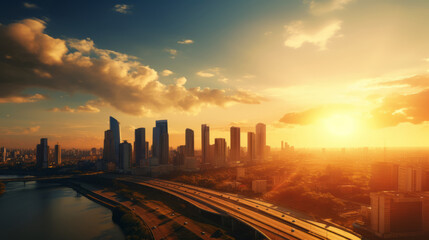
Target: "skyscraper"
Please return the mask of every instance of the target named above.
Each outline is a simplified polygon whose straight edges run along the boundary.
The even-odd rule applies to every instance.
[[[54,158],[55,156],[55,163],[57,166],[61,165],[61,148],[59,144],[56,144],[55,147]]]
[[[4,162],[5,164],[6,160],[7,152],[6,147],[3,147],[2,150],[2,162]]]
[[[194,131],[191,129],[187,128],[185,132],[185,144],[186,142],[185,149],[185,155],[188,156],[194,156]]]
[[[236,127],[231,127],[230,130],[230,136],[231,148],[230,161],[235,162],[240,161],[240,128]]]
[[[167,120],[160,120],[156,121],[156,127],[153,128],[153,156],[156,157],[161,165],[168,164],[169,156],[169,140],[168,129]]]
[[[148,157],[146,153],[146,145],[145,132],[145,128],[137,128],[139,129],[135,129],[135,135],[134,148],[135,160],[136,166],[141,167],[145,165],[144,163],[145,161]]]
[[[111,130],[106,130],[105,133],[104,141],[103,158],[103,169],[106,170],[107,170],[108,163],[114,163],[116,166],[116,163],[114,153],[115,152],[114,147],[114,139],[113,134]]]
[[[114,118],[110,116],[110,129],[113,135],[114,151],[114,161],[117,165],[118,166],[119,157],[119,153],[120,135],[120,129],[119,122]]]
[[[254,161],[256,156],[256,152],[255,154],[256,148],[256,142],[255,133],[251,132],[248,132],[247,141],[247,157],[248,161]]]
[[[256,145],[255,151],[256,155],[256,159],[261,160],[265,160],[266,155],[265,157],[266,138],[266,125],[262,123],[258,123],[256,126],[256,142],[255,147]]]
[[[120,169],[126,172],[130,170],[131,163],[132,149],[132,145],[126,141],[125,141],[119,145],[119,169]]]
[[[209,160],[210,159],[209,154],[210,139],[209,130],[209,126],[205,124],[202,124],[201,127],[201,140],[202,148],[201,146],[202,154],[202,163],[210,163]]]
[[[222,165],[226,164],[226,142],[224,138],[217,138],[215,139],[214,154],[214,164],[217,166],[222,166]]]
[[[48,168],[49,164],[48,159],[49,151],[48,142],[47,138],[41,138],[40,142],[41,143],[37,145],[36,162],[38,168]]]

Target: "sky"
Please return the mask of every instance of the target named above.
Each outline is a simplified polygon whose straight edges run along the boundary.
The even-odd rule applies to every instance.
[[[323,147],[423,147],[429,145],[429,27],[429,2],[424,0],[216,0],[65,1],[3,1],[0,8],[0,146],[13,147],[34,147],[41,137],[48,137],[50,144],[59,142],[64,148],[81,148],[102,147],[104,131],[108,129],[109,115],[120,121],[122,140],[134,141],[134,128],[146,127],[147,139],[150,143],[155,120],[168,119],[171,147],[185,144],[185,128],[194,129],[196,149],[200,148],[201,124],[209,124],[211,141],[219,137],[225,138],[229,146],[230,126],[241,127],[241,146],[246,147],[248,131],[255,131],[255,125],[260,122],[267,124],[267,144],[277,149],[283,141],[298,148]]]

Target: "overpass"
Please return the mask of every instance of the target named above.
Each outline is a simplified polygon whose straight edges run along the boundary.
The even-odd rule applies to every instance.
[[[360,236],[348,231],[323,223],[298,218],[280,210],[270,207],[265,203],[249,199],[239,197],[234,195],[170,181],[150,178],[137,177],[133,176],[121,177],[116,176],[115,179],[121,181],[138,184],[144,186],[168,192],[173,192],[184,197],[189,198],[216,209],[257,229],[270,239],[293,239],[318,240],[322,239],[345,240],[356,240],[361,239]]]
[[[6,183],[11,182],[20,182],[39,181],[50,181],[57,180],[72,179],[76,179],[82,176],[87,176],[100,174],[103,172],[95,172],[93,173],[73,174],[64,175],[44,176],[31,176],[25,177],[11,178],[7,178],[1,179],[0,177],[0,182]]]

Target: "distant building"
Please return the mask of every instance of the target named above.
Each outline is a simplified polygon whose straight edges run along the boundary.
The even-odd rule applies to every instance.
[[[137,128],[139,129],[135,129],[135,133],[134,150],[134,157],[136,166],[139,167],[146,165],[145,162],[148,158],[147,154],[146,143],[145,132],[145,128]]]
[[[217,138],[215,139],[214,154],[214,164],[217,166],[224,166],[226,163],[226,142],[224,138]]]
[[[187,128],[185,132],[185,144],[186,148],[185,155],[188,156],[194,156],[194,131],[191,129]]]
[[[262,123],[258,123],[256,126],[256,146],[255,150],[256,158],[259,160],[265,160],[266,156],[265,152],[266,142],[266,125]]]
[[[132,145],[126,141],[125,141],[119,145],[119,169],[124,171],[125,172],[129,172],[131,168],[132,150]]]
[[[120,139],[120,128],[119,123],[115,118],[111,117],[110,118],[110,129],[112,133],[113,141],[113,146],[114,152],[112,153],[113,155],[113,159],[116,165],[118,165],[119,157],[119,145],[121,140]]]
[[[371,165],[371,178],[369,184],[371,191],[394,191],[398,190],[398,165],[396,164],[385,162],[378,162]]]
[[[114,143],[114,139],[113,134],[111,130],[106,130],[105,133],[104,139],[103,158],[103,169],[107,170],[113,168],[112,165],[117,166],[116,163],[116,159]]]
[[[255,160],[256,156],[256,138],[255,133],[251,132],[248,132],[247,141],[247,160],[250,162]]]
[[[2,162],[5,163],[6,161],[7,156],[7,152],[6,147],[3,147],[2,150]]]
[[[159,160],[159,164],[163,165],[168,164],[169,160],[169,138],[167,120],[159,120],[157,121],[156,122],[156,127],[153,128],[153,150],[152,154],[154,158],[155,157]]]
[[[202,163],[205,164],[210,163],[209,158],[210,137],[209,130],[209,126],[205,124],[202,124],[201,127],[201,141],[202,159]]]
[[[55,146],[55,150],[54,155],[56,167],[57,166],[61,165],[61,148],[59,144],[56,144]]]
[[[178,147],[176,153],[174,157],[174,161],[173,162],[174,166],[179,167],[183,167],[185,163],[186,150],[186,146],[185,145],[181,145],[179,146]]]
[[[253,180],[252,183],[252,191],[256,193],[265,193],[267,190],[267,180]]]
[[[236,177],[237,179],[244,178],[245,176],[245,168],[241,167],[237,167],[237,173]]]
[[[232,162],[236,162],[240,161],[240,128],[236,127],[231,127],[230,130],[230,141],[231,146],[230,161]]]
[[[371,202],[370,227],[374,234],[383,238],[396,238],[401,237],[403,238],[427,235],[429,232],[429,193],[410,193],[388,192],[379,192],[370,194]]]
[[[48,139],[46,138],[41,138],[40,142],[41,143],[37,145],[36,158],[36,164],[38,168],[47,168],[49,167],[49,163],[48,159],[49,153]]]

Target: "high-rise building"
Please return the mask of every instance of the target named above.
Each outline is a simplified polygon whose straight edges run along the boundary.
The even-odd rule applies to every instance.
[[[256,157],[256,140],[255,133],[251,132],[248,132],[247,141],[247,157],[248,161],[254,161]]]
[[[159,164],[163,165],[168,164],[169,158],[169,140],[168,129],[167,120],[160,120],[156,121],[156,127],[153,128],[153,156],[157,158],[159,162]]]
[[[398,165],[393,163],[385,162],[378,162],[371,165],[371,176],[369,184],[371,191],[390,191],[394,190],[394,191],[398,190]]]
[[[214,154],[214,164],[217,166],[222,166],[226,164],[226,150],[227,152],[226,146],[226,142],[224,138],[217,138],[215,139]]]
[[[57,166],[61,165],[61,148],[59,144],[56,144],[55,147],[54,157],[55,159],[55,163]]]
[[[106,170],[107,170],[108,163],[109,164],[115,164],[116,166],[115,155],[114,142],[114,138],[113,134],[111,130],[106,130],[105,133],[104,139],[103,158],[103,169]]]
[[[425,187],[425,185],[426,171],[422,168],[421,167],[417,168],[402,166],[398,168],[398,191],[405,192],[409,192],[424,191]]]
[[[2,162],[6,162],[7,152],[6,147],[3,147],[2,150]]]
[[[374,234],[384,239],[408,239],[407,237],[414,239],[424,239],[422,238],[417,238],[424,235],[427,236],[429,229],[429,192],[413,193],[403,193],[387,191],[370,194],[371,203],[370,226]]]
[[[180,167],[184,166],[185,162],[186,149],[186,145],[179,145],[175,154],[173,163],[175,167]]]
[[[126,172],[129,171],[130,171],[131,166],[132,150],[132,145],[125,140],[124,142],[120,144],[119,149],[119,169],[120,169]]]
[[[187,128],[185,132],[185,140],[186,146],[185,144],[186,151],[185,155],[188,156],[194,156],[194,131],[191,129]]]
[[[147,156],[146,143],[145,132],[145,128],[137,128],[139,129],[135,129],[135,133],[134,150],[134,157],[136,165],[136,166],[140,167],[144,166],[145,160],[149,157]]]
[[[236,127],[231,127],[230,130],[230,138],[231,146],[230,161],[235,162],[241,161],[240,160],[240,128]]]
[[[49,152],[48,142],[47,138],[41,138],[40,142],[41,143],[37,145],[36,162],[38,168],[48,168],[49,164],[48,160]]]
[[[201,126],[201,140],[202,148],[201,146],[202,154],[202,163],[205,164],[210,163],[209,160],[209,153],[210,139],[209,130],[209,126],[205,124],[204,124],[202,125]]]
[[[114,156],[115,162],[118,166],[119,157],[119,153],[120,135],[120,128],[119,123],[115,118],[111,117],[110,118],[110,129],[113,135],[114,149]]]
[[[265,160],[266,156],[265,152],[266,142],[266,125],[262,123],[258,123],[256,126],[256,142],[255,146],[256,146],[255,150],[256,158],[259,160]]]

